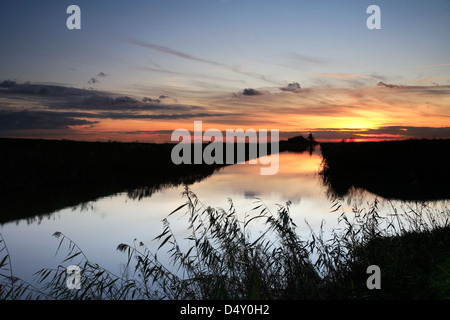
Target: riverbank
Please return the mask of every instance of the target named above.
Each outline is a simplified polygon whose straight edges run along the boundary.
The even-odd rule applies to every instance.
[[[324,165],[321,173],[324,181],[329,187],[331,193],[340,196],[347,194],[353,188],[361,188],[388,199],[411,200],[431,200],[450,199],[450,168],[449,164],[450,154],[450,139],[440,139],[428,140],[421,140],[390,141],[378,142],[363,142],[321,143],[321,149],[324,160]]]
[[[60,209],[77,205],[120,192],[127,192],[134,198],[147,196],[167,185],[176,185],[189,184],[211,175],[220,166],[192,165],[174,165],[171,159],[172,144],[102,142],[88,142],[61,140],[21,139],[0,139],[0,199],[2,206],[1,222],[43,214],[47,214]]]

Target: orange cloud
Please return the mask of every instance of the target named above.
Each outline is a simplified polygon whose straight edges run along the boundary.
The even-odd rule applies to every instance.
[[[281,132],[297,132],[328,129],[336,133],[340,130],[357,129],[369,130],[388,127],[424,127],[447,128],[450,122],[450,86],[409,86],[379,82],[379,85],[350,88],[323,87],[303,88],[299,85],[293,90],[282,90],[278,87],[252,88],[257,94],[234,94],[244,89],[233,92],[209,92],[191,91],[148,93],[144,97],[165,97],[156,103],[142,97],[122,96],[109,97],[105,94],[93,96],[91,91],[86,91],[53,87],[42,96],[35,87],[28,93],[23,87],[18,90],[8,89],[0,92],[2,119],[0,123],[0,136],[33,136],[33,132],[45,137],[68,138],[134,141],[134,140],[159,142],[170,141],[170,132],[181,127],[193,132],[193,121],[202,120],[205,130],[213,128],[223,131],[227,129],[277,129]],[[384,134],[383,131],[371,134]],[[414,132],[420,135],[420,130]]]

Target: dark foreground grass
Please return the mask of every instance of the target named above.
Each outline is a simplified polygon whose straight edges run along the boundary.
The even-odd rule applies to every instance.
[[[408,232],[400,236],[374,239],[364,246],[357,249],[354,254],[358,262],[350,265],[348,278],[342,278],[348,283],[348,279],[353,283],[361,283],[365,280],[363,275],[364,267],[364,262],[377,264],[382,271],[381,290],[374,290],[368,294],[367,289],[362,286],[349,289],[344,291],[348,297],[365,298],[400,299],[450,299],[450,228],[446,228],[437,228],[431,231],[417,232]]]
[[[354,207],[352,212],[341,212],[339,226],[326,239],[322,229],[304,239],[298,234],[296,225],[290,216],[289,209],[290,203],[280,206],[273,213],[259,198],[251,212],[240,214],[230,200],[228,210],[203,205],[187,187],[183,195],[187,201],[169,214],[163,225],[162,233],[154,237],[158,248],[152,251],[144,244],[136,240],[134,244],[119,244],[117,248],[126,255],[126,268],[123,274],[116,275],[89,260],[73,240],[58,232],[53,235],[59,239],[58,251],[67,245],[67,256],[63,263],[79,265],[82,270],[80,290],[68,289],[66,266],[42,269],[35,274],[39,289],[14,277],[5,243],[1,238],[0,299],[99,299],[110,300],[133,299],[203,300],[214,299],[268,299],[272,300],[307,299],[448,299],[450,295],[450,213],[447,207],[435,209],[422,202],[404,208],[403,213],[397,213],[394,208],[390,215],[381,216],[377,201],[365,208]],[[367,283],[369,276],[366,269],[371,265],[376,265],[381,269],[380,289],[369,289]],[[187,234],[180,237],[173,231],[170,219],[175,216],[186,221]],[[340,209],[340,200],[334,199],[332,207],[334,212]],[[165,265],[158,256],[169,257],[169,263]]]

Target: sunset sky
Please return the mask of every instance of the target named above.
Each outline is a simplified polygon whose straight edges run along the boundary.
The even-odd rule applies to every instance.
[[[363,1],[353,0],[306,1],[298,0],[201,0],[121,1],[80,0],[66,1],[31,1],[15,0],[0,2],[0,137],[159,142],[169,141],[172,131],[179,128],[193,130],[193,121],[202,120],[204,129],[279,129],[281,139],[311,132],[318,140],[353,138],[359,139],[434,138],[450,137],[450,0]],[[74,4],[81,8],[81,30],[70,30],[66,27],[67,7]],[[381,30],[369,30],[365,24],[370,15],[365,11],[373,3],[381,8]]]

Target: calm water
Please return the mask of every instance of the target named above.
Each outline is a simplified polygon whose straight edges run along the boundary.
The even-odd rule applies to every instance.
[[[119,243],[133,244],[134,239],[144,242],[150,248],[157,244],[151,240],[163,230],[162,220],[173,210],[186,201],[181,196],[184,187],[168,187],[148,197],[138,200],[130,199],[126,193],[109,196],[76,208],[68,208],[55,212],[50,216],[32,221],[20,220],[2,225],[0,231],[4,238],[11,256],[14,275],[28,280],[32,278],[33,273],[44,267],[56,267],[64,258],[64,248],[55,256],[59,240],[51,236],[54,232],[60,231],[77,243],[92,262],[95,262],[115,273],[120,273],[122,263],[126,263],[126,253],[117,252],[116,248]],[[232,199],[240,215],[251,211],[254,206],[256,196],[262,199],[272,211],[276,212],[276,204],[285,204],[288,200],[292,201],[291,214],[301,234],[307,237],[310,231],[305,219],[314,230],[318,229],[323,220],[327,231],[336,227],[339,213],[331,213],[331,203],[327,196],[327,188],[322,185],[318,172],[322,161],[319,150],[314,152],[295,153],[289,152],[280,154],[278,174],[271,176],[260,176],[260,165],[240,164],[227,167],[200,182],[190,185],[191,189],[206,206],[229,208],[228,198]],[[355,202],[365,203],[373,201],[375,196],[365,192],[361,192],[347,201],[350,208]],[[175,214],[170,221],[175,231],[182,237],[186,227]]]

